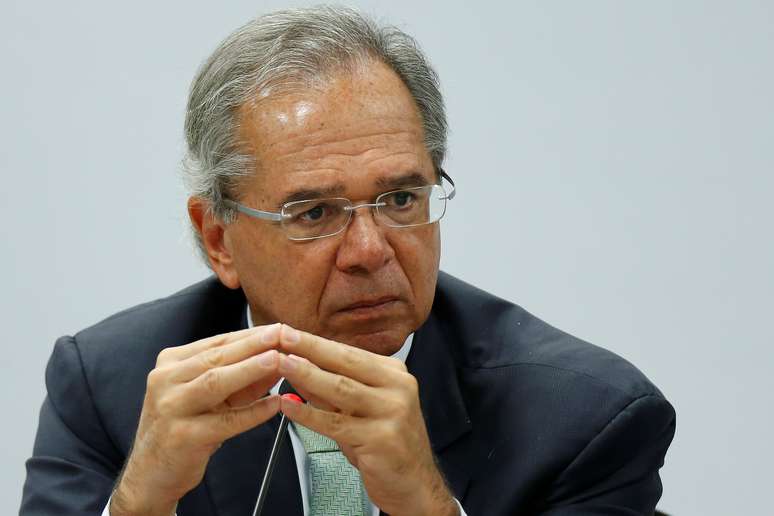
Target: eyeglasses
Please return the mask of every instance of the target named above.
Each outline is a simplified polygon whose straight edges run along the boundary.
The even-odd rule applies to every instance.
[[[229,206],[250,217],[278,222],[290,240],[303,241],[336,235],[344,230],[351,219],[353,211],[362,208],[374,209],[375,219],[385,226],[399,228],[419,226],[436,222],[442,218],[446,210],[446,202],[455,196],[456,191],[453,180],[442,169],[439,174],[452,186],[448,194],[442,184],[435,184],[402,189],[381,193],[373,202],[355,205],[347,198],[329,198],[302,200],[285,203],[279,212],[263,211],[248,207],[226,198],[225,203]]]

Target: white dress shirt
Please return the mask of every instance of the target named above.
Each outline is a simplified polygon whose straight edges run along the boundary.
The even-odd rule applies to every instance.
[[[310,512],[309,501],[311,490],[311,485],[308,473],[308,457],[301,441],[292,425],[288,425],[287,429],[291,442],[295,460],[297,467],[304,516],[309,516]],[[403,345],[392,357],[397,358],[405,363],[413,342],[413,332],[407,338]],[[379,516],[380,509],[369,500],[372,516]],[[248,304],[247,311],[248,328],[254,326]],[[102,513],[102,516],[110,516],[109,510],[110,500],[108,502]],[[454,499],[459,508],[460,516],[467,516],[458,500]],[[269,391],[273,394],[277,394],[281,380]],[[255,495],[257,500],[258,491],[261,479],[256,479],[256,490]]]

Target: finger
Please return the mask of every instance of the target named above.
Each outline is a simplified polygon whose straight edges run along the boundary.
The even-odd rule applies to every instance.
[[[200,416],[196,419],[202,423],[199,427],[201,435],[197,436],[203,442],[218,443],[249,430],[267,421],[279,412],[280,406],[280,397],[276,395],[269,395],[248,406]]]
[[[324,405],[329,405],[347,414],[370,415],[378,412],[381,405],[380,390],[363,384],[348,377],[332,373],[315,366],[308,361],[293,355],[280,355],[279,373],[284,376],[297,390],[307,393],[307,399],[320,408],[325,408]],[[320,405],[316,400],[323,401]]]
[[[328,403],[324,400],[313,393],[308,391],[303,388],[295,388],[298,394],[308,403],[318,408],[329,411],[339,411],[338,408]]]
[[[351,346],[326,339],[306,332],[300,331],[283,324],[280,333],[280,349],[288,354],[296,355],[307,359],[323,369],[349,377],[367,385],[378,386],[394,384],[397,376],[406,372],[405,365],[398,360],[373,353]]]
[[[297,394],[301,396],[303,400],[325,410],[337,410],[336,408],[315,395],[315,393],[304,389],[303,386],[298,387],[288,380]],[[307,360],[301,357],[295,357],[312,367],[317,367]],[[280,354],[280,361],[284,357]]]
[[[158,354],[156,365],[161,366],[185,359],[211,347],[215,347],[242,337],[258,330],[254,328],[248,328],[237,331],[216,335],[190,343],[184,345],[165,348]]]
[[[229,409],[245,407],[266,396],[271,388],[266,389],[262,383],[254,383],[229,396],[225,401],[225,404]]]
[[[210,369],[236,363],[250,357],[264,352],[277,346],[279,335],[279,324],[261,327],[260,330],[243,334],[240,338],[209,347],[174,364],[174,370],[169,377],[171,381],[180,383],[192,380]]]
[[[287,397],[282,397],[280,401],[280,411],[293,421],[330,438],[339,443],[340,447],[346,446],[350,447],[362,445],[366,437],[361,430],[365,425],[366,420],[353,416],[340,413],[326,411],[307,404],[300,403]]]
[[[267,326],[258,326],[212,336],[187,344],[180,346],[176,346],[163,349],[159,354],[157,358],[157,365],[164,365],[173,362],[184,360],[205,350],[233,342],[253,333],[262,333],[266,328],[277,325],[269,325]]]
[[[357,455],[354,450],[354,447],[350,445],[344,445],[340,444],[340,449],[342,453],[352,465],[357,469],[358,465]]]
[[[198,377],[183,385],[181,407],[185,413],[195,413],[209,410],[224,402],[231,395],[251,385],[258,384],[253,388],[266,391],[281,378],[278,373],[279,353],[275,350],[270,350],[260,354],[246,359],[240,362],[208,370]]]

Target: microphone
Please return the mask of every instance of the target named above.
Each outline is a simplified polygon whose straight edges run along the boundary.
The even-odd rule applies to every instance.
[[[270,482],[274,468],[276,464],[280,447],[287,432],[288,420],[284,414],[282,414],[279,427],[272,447],[264,476],[260,488],[259,493],[253,513],[253,516],[259,516],[261,512],[268,490],[268,486]],[[301,402],[305,402],[286,379],[283,379],[278,390],[280,395],[290,394],[298,398]]]

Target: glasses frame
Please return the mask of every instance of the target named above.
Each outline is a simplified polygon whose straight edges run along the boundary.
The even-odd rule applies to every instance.
[[[260,210],[246,206],[230,199],[224,199],[224,203],[242,213],[253,218],[281,223],[283,219],[289,217],[283,213],[286,208],[295,204],[308,201],[304,200],[294,201],[283,204],[280,212],[275,212]],[[387,204],[378,202],[370,203],[364,203],[356,205],[352,204],[351,200],[344,198],[331,198],[334,199],[341,199],[347,201],[352,205],[346,208],[349,213],[349,217],[339,230],[333,233],[310,237],[292,237],[285,232],[288,239],[295,241],[305,241],[318,239],[336,235],[342,232],[348,226],[351,219],[351,215],[354,210],[362,208],[376,208]],[[443,199],[447,201],[453,199],[456,194],[456,187],[454,182],[450,177],[443,169],[439,169],[439,174],[442,181],[436,185],[441,187],[445,194]],[[425,186],[419,186],[394,190],[382,193],[377,196],[375,201],[386,195],[401,191],[409,191],[415,188],[422,188]],[[432,222],[407,225],[395,225],[385,224],[389,227],[402,228],[419,226],[428,224]],[[447,193],[442,183],[444,179],[451,185],[451,190]],[[444,212],[436,221],[441,219],[445,213],[445,206]]]

